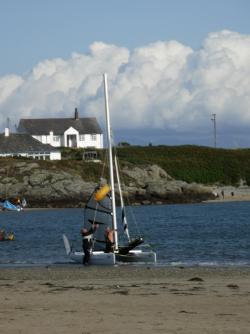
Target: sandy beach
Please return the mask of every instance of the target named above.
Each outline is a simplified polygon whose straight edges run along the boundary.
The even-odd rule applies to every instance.
[[[250,268],[175,268],[120,266],[122,267],[84,267],[76,265],[63,266],[14,268],[0,268],[1,303],[0,308],[0,334],[57,334],[69,333],[82,334],[115,333],[180,333],[193,334],[250,333]]]

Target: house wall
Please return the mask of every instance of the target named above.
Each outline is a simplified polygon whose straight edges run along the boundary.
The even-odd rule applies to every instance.
[[[49,134],[48,136],[44,135],[36,136],[37,135],[32,135],[33,138],[44,144],[51,144],[51,137]],[[54,146],[53,144],[52,146]]]
[[[84,148],[91,147],[99,149],[102,149],[103,147],[103,135],[101,134],[89,135],[91,134],[87,134],[83,135],[80,135],[79,138],[79,145],[78,147]]]
[[[32,137],[44,144],[49,144],[54,147],[73,147],[84,148],[91,147],[99,149],[103,149],[103,134],[86,134],[82,135],[75,129],[71,127],[71,128],[67,129],[64,134],[60,136],[56,135],[54,135],[52,131],[48,136],[44,135],[38,136],[33,135]],[[71,139],[70,136],[74,136]],[[75,143],[73,139],[73,138],[75,138]]]
[[[39,135],[41,136],[32,135],[33,138],[44,144],[49,144],[54,147],[57,147],[64,146],[64,137],[62,136],[55,136],[54,137],[53,132],[49,134],[51,135],[45,136],[47,135]]]
[[[61,152],[51,152],[50,155],[50,160],[61,160]]]
[[[61,152],[57,151],[59,152],[51,152],[46,153],[42,152],[34,153],[21,153],[23,152],[17,153],[8,153],[0,154],[0,157],[23,157],[36,159],[41,160],[61,160]]]

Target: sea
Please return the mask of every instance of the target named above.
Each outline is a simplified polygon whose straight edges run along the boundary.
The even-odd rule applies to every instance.
[[[138,206],[128,207],[127,211],[130,219],[130,234],[135,236],[142,235],[145,241],[144,248],[154,250],[157,255],[157,265],[164,266],[250,266],[250,202],[214,202],[210,203]],[[21,212],[0,212],[0,229],[4,228],[7,232],[14,231],[16,241],[0,242],[0,267],[11,266],[58,265],[73,264],[66,254],[62,238],[62,233],[67,235],[74,249],[81,250],[81,241],[80,230],[83,226],[84,216],[84,209],[39,209],[35,210],[25,210]]]

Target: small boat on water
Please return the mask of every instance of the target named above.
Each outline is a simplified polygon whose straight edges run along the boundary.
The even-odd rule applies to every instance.
[[[143,237],[139,236],[131,237],[128,228],[127,217],[122,194],[117,158],[113,151],[109,110],[108,98],[107,77],[104,73],[104,83],[105,105],[107,135],[108,147],[108,158],[109,182],[100,183],[92,193],[85,207],[84,214],[84,228],[88,231],[93,230],[93,245],[91,253],[91,264],[113,265],[117,263],[129,263],[133,262],[148,263],[156,263],[156,253],[152,251],[149,245],[143,245],[144,241]],[[77,251],[73,249],[66,235],[63,233],[63,240],[67,255],[75,262],[83,263],[84,251]],[[107,241],[105,237],[105,233],[107,229],[111,230],[113,234],[113,241],[112,248],[107,251]],[[117,214],[116,199],[116,193],[119,193],[120,215]],[[115,176],[118,189],[115,193]],[[98,228],[93,228],[98,225]]]
[[[19,199],[15,200],[5,199],[1,199],[0,202],[0,209],[3,211],[7,210],[8,211],[18,211],[18,212],[23,210],[27,205],[27,203],[25,199],[22,199],[22,201]]]
[[[5,230],[0,230],[0,242],[3,241],[14,241],[15,237],[14,239],[14,233],[12,232],[6,233]]]

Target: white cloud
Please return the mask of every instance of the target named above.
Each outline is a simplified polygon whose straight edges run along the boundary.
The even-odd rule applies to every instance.
[[[196,51],[176,41],[159,41],[130,51],[125,48],[98,42],[93,43],[90,47],[88,54],[73,54],[69,60],[57,59],[46,60],[36,65],[30,73],[22,77],[11,75],[0,78],[0,126],[4,128],[7,114],[15,124],[22,117],[70,117],[73,113],[74,108],[78,106],[81,116],[95,116],[103,122],[104,116],[104,109],[102,79],[102,73],[107,71],[109,79],[110,106],[114,128],[156,128],[173,130],[177,132],[195,132],[210,131],[210,115],[215,112],[220,123],[231,127],[235,124],[239,127],[243,125],[250,128],[250,36],[226,30],[209,34],[205,40],[201,49]]]

